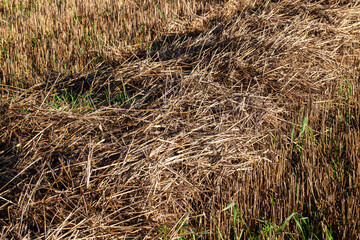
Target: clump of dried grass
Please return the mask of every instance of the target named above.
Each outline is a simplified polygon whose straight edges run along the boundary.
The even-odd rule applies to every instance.
[[[359,231],[359,102],[358,64],[359,46],[358,7],[354,4],[298,1],[266,2],[247,9],[230,1],[225,6],[232,6],[231,13],[222,12],[221,4],[213,8],[206,4],[201,6],[203,18],[185,11],[184,6],[176,2],[171,5],[163,2],[149,8],[160,12],[172,6],[185,17],[181,27],[170,30],[177,21],[168,19],[160,26],[166,26],[161,39],[154,40],[154,36],[161,36],[148,14],[131,2],[126,10],[136,9],[143,20],[150,23],[154,33],[143,40],[159,48],[130,53],[134,48],[126,48],[129,40],[140,36],[130,31],[122,47],[108,51],[105,62],[90,71],[82,71],[74,67],[75,72],[48,79],[26,90],[2,84],[3,96],[17,96],[15,100],[4,97],[2,106],[1,133],[1,218],[4,238],[44,238],[48,239],[69,238],[177,238],[185,223],[195,232],[220,232],[229,238],[242,229],[261,235],[258,229],[261,225],[256,219],[271,219],[276,224],[281,224],[294,211],[310,218],[310,234],[326,234],[318,229],[321,225],[331,228],[336,238],[354,238]],[[98,102],[91,111],[53,109],[49,100],[55,94],[62,94],[66,89],[80,95],[90,91]],[[233,228],[232,220],[223,209],[231,203],[238,204],[242,222]],[[107,96],[126,92],[137,100],[116,103],[106,102]],[[201,24],[193,30],[185,27],[185,19],[202,19]],[[171,229],[162,235],[160,227],[165,225]],[[290,225],[287,230],[298,233],[295,225]],[[201,236],[217,240],[217,234]],[[115,24],[113,19],[98,25]],[[93,21],[87,14],[83,21]],[[127,59],[118,55],[126,52]],[[7,79],[10,72],[2,72]],[[94,48],[95,56],[100,52]]]

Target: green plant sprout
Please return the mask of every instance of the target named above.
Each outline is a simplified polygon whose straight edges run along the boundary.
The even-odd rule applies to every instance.
[[[290,152],[289,153],[289,158],[293,152],[296,148],[301,152],[303,148],[303,146],[304,140],[308,137],[306,136],[310,136],[313,141],[314,139],[314,135],[312,131],[309,127],[307,123],[307,117],[304,117],[302,123],[303,124],[299,127],[298,127],[300,131],[299,135],[296,138],[295,135],[295,124],[293,124],[291,132],[291,144],[293,145]]]
[[[49,100],[45,101],[50,104],[51,108],[56,109],[60,109],[69,111],[70,110],[76,110],[76,109],[81,112],[86,112],[96,110],[96,104],[98,103],[98,99],[93,99],[92,96],[93,94],[90,92],[88,92],[84,95],[80,94],[76,94],[72,92],[65,89],[64,89],[62,93],[61,94],[57,93],[53,94],[53,95],[52,99],[48,101]]]

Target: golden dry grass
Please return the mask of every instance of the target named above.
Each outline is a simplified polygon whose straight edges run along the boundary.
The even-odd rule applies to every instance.
[[[1,67],[0,142],[0,213],[1,237],[5,239],[180,239],[220,239],[220,234],[227,240],[244,230],[243,238],[287,239],[286,231],[297,237],[328,239],[329,228],[334,239],[357,239],[360,231],[360,184],[359,71],[360,7],[356,1],[130,1],[20,1],[0,2]],[[302,234],[292,219],[282,231],[266,233],[264,220],[280,227],[292,212],[308,218]],[[234,227],[232,215],[223,209],[232,203],[238,206],[239,221]]]

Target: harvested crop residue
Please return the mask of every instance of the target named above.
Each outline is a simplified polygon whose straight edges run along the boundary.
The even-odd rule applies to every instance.
[[[35,1],[20,3],[0,3],[0,32],[3,36],[0,52],[1,101],[0,106],[0,211],[1,237],[11,239],[177,239],[233,239],[241,235],[246,238],[283,239],[291,235],[295,238],[313,238],[356,239],[360,231],[360,119],[359,102],[360,6],[354,1],[145,1],[125,0],[122,5],[112,1],[74,1],[50,3],[45,7]]]

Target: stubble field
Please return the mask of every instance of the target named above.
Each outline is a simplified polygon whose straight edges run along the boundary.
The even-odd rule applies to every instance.
[[[49,0],[2,0],[0,7],[0,239],[360,239],[360,42],[360,4],[356,1],[286,1],[209,0],[169,1]]]

